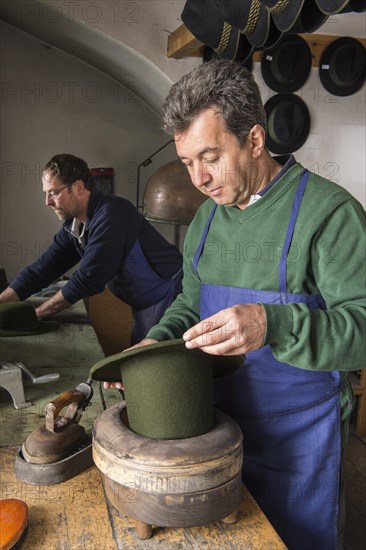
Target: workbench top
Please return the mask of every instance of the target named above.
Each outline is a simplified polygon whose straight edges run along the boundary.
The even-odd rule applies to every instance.
[[[21,550],[49,550],[53,549],[72,550],[113,550],[117,549],[144,550],[236,550],[277,550],[286,548],[273,528],[248,491],[243,487],[243,500],[240,507],[238,521],[234,524],[228,525],[218,522],[205,526],[186,528],[154,528],[153,537],[147,540],[139,540],[135,533],[135,522],[131,519],[124,517],[107,501],[104,493],[102,475],[95,466],[72,479],[54,486],[34,486],[18,481],[13,474],[14,459],[18,447],[0,448],[1,488],[1,498],[16,498],[25,501],[29,510],[29,523],[22,542]]]

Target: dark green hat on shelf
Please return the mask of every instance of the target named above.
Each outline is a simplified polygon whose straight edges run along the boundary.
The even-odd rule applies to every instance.
[[[212,429],[214,412],[213,397],[213,378],[230,374],[244,363],[244,356],[215,356],[207,354],[198,349],[190,350],[186,348],[183,339],[159,342],[136,348],[110,356],[96,363],[90,370],[90,375],[94,380],[114,382],[123,380],[125,397],[129,424],[132,430],[144,436],[161,439],[184,439],[201,435]]]

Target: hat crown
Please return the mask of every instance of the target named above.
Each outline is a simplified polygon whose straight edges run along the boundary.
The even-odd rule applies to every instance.
[[[273,126],[276,134],[281,142],[288,144],[300,138],[302,131],[302,112],[297,104],[283,103],[276,108],[273,115],[274,117]]]
[[[304,73],[308,71],[308,63],[303,63],[302,60],[307,59],[308,47],[306,43],[304,44],[298,41],[294,41],[292,44],[290,43],[279,45],[277,52],[275,52],[274,61],[274,73],[277,78],[278,73],[283,80],[294,80],[299,78]]]
[[[343,44],[332,56],[330,62],[331,68],[334,72],[334,76],[338,79],[339,83],[344,83],[349,84],[359,79],[362,75],[365,69],[363,62],[364,60],[364,55],[360,48],[356,47],[352,44]]]
[[[0,305],[0,330],[24,330],[33,329],[38,326],[38,319],[34,308],[29,304],[22,302],[6,302]]]

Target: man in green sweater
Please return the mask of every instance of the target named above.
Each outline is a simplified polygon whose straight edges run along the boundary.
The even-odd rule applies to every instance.
[[[297,549],[320,548],[329,550],[340,548],[344,519],[341,463],[353,401],[352,390],[346,376],[347,371],[364,368],[365,316],[365,290],[364,243],[365,215],[362,206],[343,188],[304,169],[292,156],[272,158],[265,146],[266,118],[258,87],[250,73],[231,61],[215,60],[200,66],[174,84],[165,102],[163,127],[175,140],[178,156],[186,166],[193,183],[208,199],[199,209],[188,231],[184,247],[184,270],[183,291],[140,345],[183,336],[188,348],[199,348],[208,353],[218,355],[245,354],[246,360],[238,371],[215,381],[216,405],[232,416],[242,428],[244,440],[243,480],[288,547]]]

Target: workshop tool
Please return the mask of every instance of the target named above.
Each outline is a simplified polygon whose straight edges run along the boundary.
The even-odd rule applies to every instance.
[[[39,384],[51,382],[59,379],[60,378],[60,374],[56,373],[47,374],[35,377],[24,364],[20,362],[13,364],[18,367],[25,373],[32,384]]]
[[[91,438],[85,433],[85,429],[79,423],[83,412],[90,403],[93,395],[92,382],[89,378],[87,381],[78,385],[75,390],[66,391],[45,406],[45,423],[38,427],[29,435],[16,455],[14,470],[15,477],[20,480],[35,485],[53,485],[71,478],[93,465],[91,442]],[[67,406],[66,413],[60,416],[60,412]]]
[[[0,550],[11,550],[21,538],[28,524],[28,507],[26,503],[19,499],[1,499],[0,502]]]
[[[60,375],[57,373],[48,374],[36,377],[29,370],[22,362],[12,363],[4,362],[0,361],[0,386],[7,390],[10,394],[13,400],[14,406],[17,409],[29,407],[33,404],[25,400],[22,372],[24,372],[32,384],[39,384],[51,382],[59,379]]]

